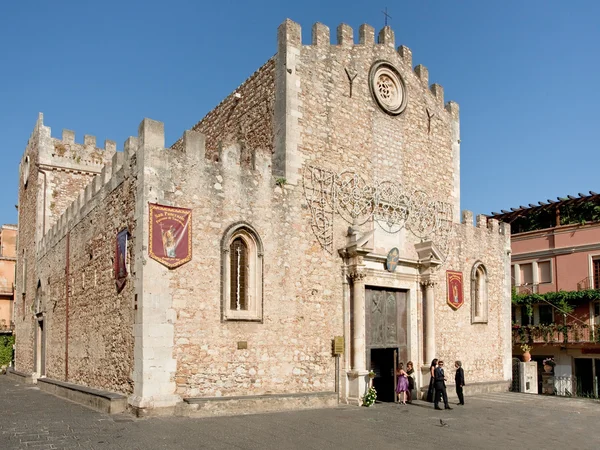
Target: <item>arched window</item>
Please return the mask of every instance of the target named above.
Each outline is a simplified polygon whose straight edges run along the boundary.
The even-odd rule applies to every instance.
[[[482,262],[478,261],[473,266],[471,274],[471,299],[472,323],[487,323],[488,319],[488,292],[487,271]]]
[[[242,237],[238,236],[233,241],[230,246],[230,309],[237,311],[246,311],[248,308],[248,279],[249,275],[248,258],[248,246]]]
[[[262,295],[263,273],[263,247],[257,232],[248,224],[240,223],[230,227],[225,234],[222,244],[223,263],[222,267],[223,275],[223,316],[225,320],[249,320],[258,321],[262,320]]]

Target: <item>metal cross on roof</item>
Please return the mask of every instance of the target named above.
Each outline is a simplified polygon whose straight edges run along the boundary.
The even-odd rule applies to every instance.
[[[387,10],[387,6],[384,11],[381,12],[385,15],[384,24],[386,26],[388,26],[388,18],[391,19],[392,17],[388,14]]]

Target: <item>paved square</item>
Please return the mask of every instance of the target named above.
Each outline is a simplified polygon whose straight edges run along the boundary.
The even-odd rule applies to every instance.
[[[455,406],[452,411],[434,411],[431,405],[425,403],[403,406],[391,404],[376,404],[372,409],[343,406],[333,409],[205,419],[193,419],[177,417],[138,419],[126,414],[109,416],[42,392],[34,386],[17,383],[0,375],[0,403],[2,407],[2,419],[0,423],[0,449],[144,449],[319,449],[397,449],[407,447],[412,450],[438,447],[474,449],[510,448],[517,449],[564,448],[596,448],[600,439],[599,415],[600,402],[593,400],[573,399],[509,393],[489,394],[466,398],[467,406]],[[440,426],[440,418],[449,425]]]

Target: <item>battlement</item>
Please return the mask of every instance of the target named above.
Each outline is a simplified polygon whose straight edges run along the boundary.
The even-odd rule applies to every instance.
[[[40,154],[40,163],[76,170],[88,170],[96,172],[111,160],[116,151],[116,143],[111,140],[105,140],[103,148],[96,146],[96,137],[91,135],[84,135],[84,140],[81,144],[75,142],[75,134],[73,131],[64,129],[62,133],[62,139],[52,138],[52,147],[44,149]]]
[[[258,174],[265,178],[270,176],[271,158],[261,153],[253,153],[249,161],[244,160],[244,145],[237,143],[221,147],[216,162],[205,158],[205,136],[201,133],[191,130],[185,131],[177,149],[165,148],[164,123],[145,118],[140,124],[137,137],[130,137],[124,142],[124,152],[113,152],[110,163],[103,165],[100,171],[69,206],[38,244],[37,251],[39,256],[43,255],[65,237],[68,232],[117,187],[124,181],[126,176],[131,176],[133,156],[143,152],[151,156],[145,165],[152,165],[157,161],[156,152],[165,152],[158,159],[163,164],[174,167],[184,164],[191,166],[196,165],[211,167],[222,173],[236,173],[242,170]],[[138,165],[137,170],[143,171],[145,167]],[[154,170],[157,174],[160,170]]]
[[[38,161],[40,165],[45,165],[57,168],[83,172],[90,172],[97,173],[101,170],[103,166],[110,162],[116,150],[116,143],[111,140],[105,140],[103,148],[97,147],[96,142],[96,137],[91,135],[84,135],[83,143],[75,143],[75,133],[70,130],[63,130],[61,139],[52,137],[52,128],[43,124],[43,114],[39,113],[36,124],[28,142],[28,146],[37,135],[42,144],[38,148]]]
[[[504,234],[505,228],[500,225],[498,220],[490,218],[484,214],[476,215],[474,224],[474,216],[472,211],[467,210],[463,210],[461,224],[469,226],[474,226],[479,229],[486,229],[492,233],[497,234]]]
[[[367,24],[362,24],[358,31],[358,43],[355,42],[354,31],[349,25],[342,23],[336,28],[336,42],[332,45],[330,28],[321,23],[316,23],[312,26],[310,44],[304,46],[301,25],[287,18],[278,28],[278,47],[280,51],[289,47],[300,49],[307,49],[311,48],[322,49],[329,46],[333,48],[370,47],[388,47],[394,49],[395,45],[395,34],[392,28],[384,25],[375,38],[375,29]],[[418,64],[411,71],[420,81],[423,86],[427,89],[429,81],[429,72],[424,65]],[[395,49],[401,61],[408,67],[413,67],[412,52],[408,47],[402,45]],[[442,86],[434,83],[429,88],[430,93],[440,104],[444,106],[444,91]],[[458,105],[454,102],[447,102],[446,111],[451,114],[458,113]]]

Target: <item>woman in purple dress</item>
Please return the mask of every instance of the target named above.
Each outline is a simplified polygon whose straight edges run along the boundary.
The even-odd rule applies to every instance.
[[[406,406],[406,397],[409,389],[409,385],[408,376],[406,372],[403,367],[403,363],[399,363],[397,370],[397,376],[398,378],[396,391],[398,395],[398,402]],[[400,394],[402,394],[402,401],[400,401]]]

